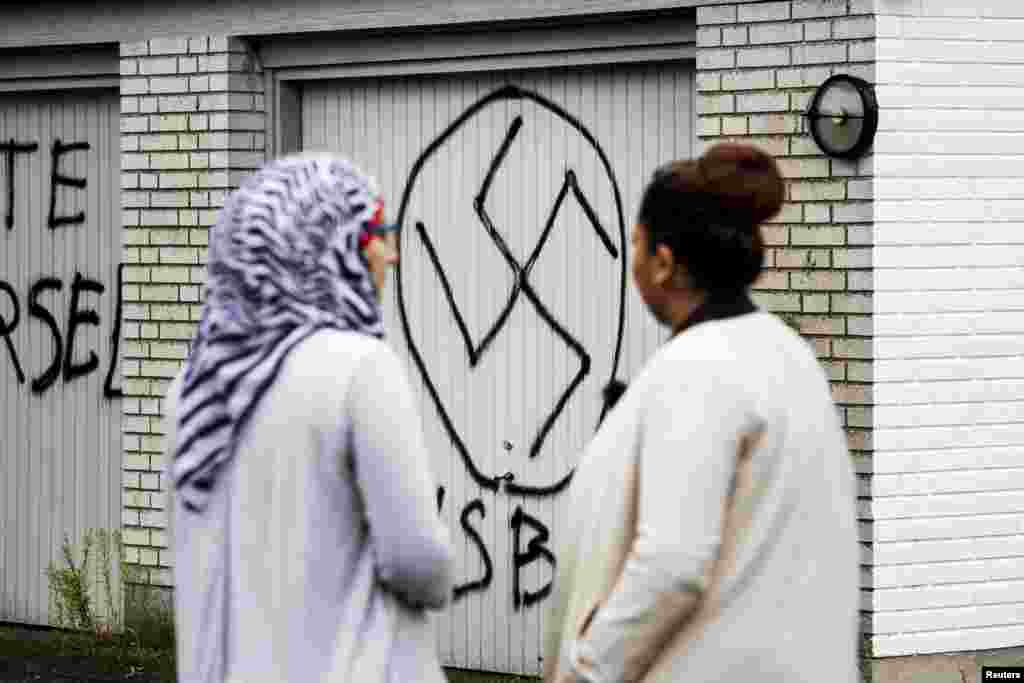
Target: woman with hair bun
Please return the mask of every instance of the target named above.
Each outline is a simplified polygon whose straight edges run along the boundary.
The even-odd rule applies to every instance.
[[[696,160],[671,162],[656,171],[644,191],[632,237],[633,281],[651,314],[674,334],[652,357],[607,415],[578,465],[570,491],[570,520],[563,542],[545,652],[547,682],[757,681],[799,683],[823,680],[850,683],[856,680],[858,565],[853,471],[827,379],[810,347],[780,319],[755,307],[747,290],[759,275],[765,255],[759,226],[778,212],[784,199],[784,183],[773,159],[754,147],[721,143]]]

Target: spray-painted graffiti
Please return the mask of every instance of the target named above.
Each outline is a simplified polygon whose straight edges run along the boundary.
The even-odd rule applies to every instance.
[[[14,333],[23,322],[22,310],[27,308],[27,317],[36,321],[48,331],[52,341],[52,354],[48,363],[30,378],[29,385],[33,394],[43,395],[59,380],[68,383],[98,371],[101,363],[95,350],[84,350],[86,360],[78,360],[81,351],[79,334],[84,326],[101,326],[101,316],[83,300],[86,296],[101,297],[108,288],[95,278],[76,272],[70,282],[70,301],[66,315],[66,336],[62,336],[56,313],[46,301],[65,290],[65,281],[54,275],[41,276],[32,281],[22,298],[10,282],[0,278],[0,332],[14,377],[19,385],[25,384],[32,369],[26,369],[13,338]],[[88,142],[64,143],[59,138],[51,145],[51,170],[49,208],[46,222],[49,229],[84,224],[86,219],[84,210],[68,216],[57,213],[57,196],[62,187],[81,191],[87,187],[87,179],[64,175],[60,170],[63,157],[74,152],[86,152],[91,149]],[[13,231],[17,190],[15,183],[15,155],[26,155],[38,152],[39,144],[35,142],[21,142],[11,139],[0,144],[0,153],[4,154],[7,181],[5,224],[7,231]],[[123,276],[123,266],[119,266],[115,293],[114,314],[111,329],[111,355],[107,362],[103,393],[106,398],[119,398],[123,394],[113,383],[121,333],[122,313],[120,292]]]
[[[508,85],[476,101],[427,147],[414,164],[404,190],[397,219],[403,230],[408,220],[429,262],[465,348],[469,371],[475,370],[508,321],[521,295],[540,319],[578,360],[579,368],[538,426],[527,454],[531,461],[539,456],[546,439],[593,365],[590,351],[558,320],[530,281],[530,275],[555,226],[556,218],[568,198],[575,199],[607,257],[619,261],[617,326],[609,380],[615,378],[622,346],[626,278],[625,251],[625,225],[620,191],[608,158],[594,137],[582,123],[554,102],[536,93]],[[473,199],[473,209],[484,231],[512,275],[512,284],[505,304],[477,343],[473,339],[426,223],[409,217],[410,196],[425,165],[465,123],[492,104],[517,100],[532,102],[559,119],[587,142],[600,161],[614,197],[617,246],[591,202],[582,191],[573,168],[566,169],[538,240],[524,261],[516,257],[486,209],[494,179],[525,124],[521,116],[514,117]],[[456,427],[430,373],[410,327],[406,305],[400,261],[398,268],[397,287],[399,314],[411,355],[448,437],[472,481],[487,493],[532,498],[555,495],[564,490],[573,476],[572,468],[556,480],[538,484],[522,482],[510,471],[485,473]],[[517,611],[537,604],[550,594],[557,559],[549,546],[552,534],[544,522],[516,506],[507,526],[511,534],[512,606]],[[491,554],[475,524],[487,518],[487,507],[483,499],[475,498],[464,505],[459,516],[460,527],[483,563],[483,573],[456,586],[454,600],[488,588],[493,581],[494,565]],[[549,567],[549,581],[531,591],[521,585],[521,572],[538,561]],[[438,510],[443,509],[446,490],[440,486],[437,493]],[[505,451],[511,450],[511,443],[504,441]]]

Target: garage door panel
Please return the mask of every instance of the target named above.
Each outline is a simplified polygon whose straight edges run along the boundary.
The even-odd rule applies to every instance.
[[[105,394],[106,377],[115,352],[111,340],[118,294],[117,269],[121,248],[118,152],[119,104],[115,91],[86,91],[0,95],[0,141],[37,146],[4,156],[0,169],[1,204],[6,215],[13,200],[12,227],[0,226],[0,278],[6,286],[0,294],[0,313],[8,327],[18,311],[18,323],[0,346],[0,427],[5,431],[0,447],[0,517],[0,620],[44,624],[51,620],[45,570],[50,561],[60,561],[60,546],[65,533],[78,546],[86,528],[120,528],[121,404]],[[15,358],[25,381],[18,376]]]
[[[693,154],[693,63],[677,62],[310,82],[302,86],[302,148],[331,149],[349,157],[378,180],[396,218],[404,197],[400,285],[409,333],[407,340],[399,312],[397,280],[393,278],[387,295],[386,322],[391,343],[407,357],[438,482],[445,487],[442,515],[453,532],[460,597],[435,623],[445,665],[529,674],[540,673],[545,610],[567,512],[563,484],[601,416],[601,389],[612,375],[629,379],[666,336],[652,322],[628,282],[622,295],[630,232],[642,186],[659,163]],[[509,84],[517,88],[471,115],[429,155],[423,154],[447,128],[487,95]]]

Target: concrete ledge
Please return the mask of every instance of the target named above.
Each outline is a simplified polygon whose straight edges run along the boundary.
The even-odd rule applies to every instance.
[[[980,681],[981,667],[997,665],[1024,666],[1024,646],[1014,648],[966,653],[957,653],[880,658],[871,661],[871,683],[976,683]]]

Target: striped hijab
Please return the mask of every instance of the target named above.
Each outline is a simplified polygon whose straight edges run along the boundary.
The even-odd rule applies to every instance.
[[[249,177],[230,196],[211,233],[206,301],[186,366],[178,406],[176,443],[171,471],[176,491],[188,509],[201,512],[224,464],[233,457],[240,432],[277,375],[290,350],[313,333],[324,328],[351,330],[378,337],[384,336],[381,313],[367,263],[358,245],[364,224],[372,219],[379,199],[373,182],[347,161],[329,157],[300,156],[271,162]]]

